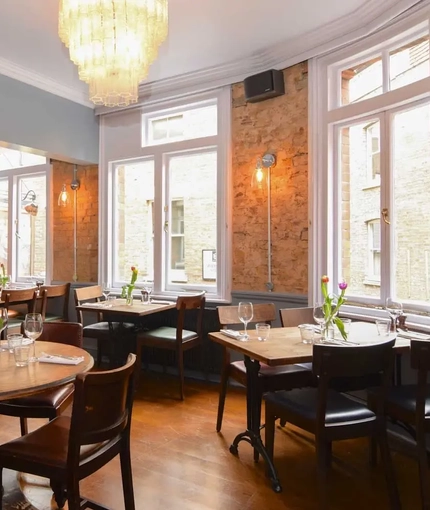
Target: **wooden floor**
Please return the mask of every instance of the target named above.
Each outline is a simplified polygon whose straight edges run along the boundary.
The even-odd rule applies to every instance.
[[[132,454],[136,509],[141,510],[311,510],[318,508],[315,492],[316,472],[313,441],[312,437],[290,426],[276,431],[275,459],[284,492],[275,495],[265,477],[263,461],[254,464],[250,446],[244,442],[239,445],[239,459],[229,454],[228,447],[235,435],[245,428],[245,397],[239,389],[228,392],[222,434],[216,434],[215,427],[218,394],[216,386],[188,381],[185,402],[175,401],[176,381],[166,376],[142,376],[135,402],[132,429]],[[371,469],[367,464],[367,440],[336,442],[333,447],[334,463],[330,481],[330,510],[389,509],[383,476],[381,468]],[[114,460],[99,472],[81,483],[81,490],[84,495],[116,510],[124,509],[122,497],[118,460]],[[398,453],[393,453],[403,506],[407,510],[420,509],[417,465],[414,461]],[[50,510],[55,507],[45,480],[26,477],[21,484],[28,500],[39,510]],[[18,419],[1,416],[0,421],[0,442],[11,439],[19,433]],[[7,507],[11,509],[32,509],[23,501]],[[37,426],[40,422],[33,420],[30,425]]]

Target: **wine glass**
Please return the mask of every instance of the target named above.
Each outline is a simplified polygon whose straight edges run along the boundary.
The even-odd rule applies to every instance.
[[[108,300],[108,296],[111,294],[111,290],[108,283],[103,283],[102,286],[102,293],[106,301]]]
[[[0,308],[0,340],[3,336],[3,331],[7,328],[8,322],[8,313],[6,309],[4,308]],[[7,342],[0,342],[0,346],[1,344],[0,350],[7,350],[7,347],[3,348],[3,344],[7,346]]]
[[[385,307],[390,316],[391,320],[391,331],[397,331],[396,324],[397,326],[397,320],[403,313],[403,306],[401,302],[397,301],[390,297],[389,296],[386,300],[386,305]]]
[[[24,331],[27,337],[32,340],[32,349],[30,349],[31,354],[28,362],[33,362],[37,361],[35,354],[35,340],[41,336],[43,329],[43,321],[41,313],[30,313],[26,314],[24,324]]]
[[[322,303],[316,303],[313,309],[313,315],[315,322],[321,327],[321,329],[324,324],[325,320],[324,307]]]
[[[241,339],[244,340],[248,340],[249,336],[247,333],[247,324],[252,320],[253,316],[253,306],[251,302],[240,302],[238,306],[238,317],[240,321],[244,324],[244,333]]]

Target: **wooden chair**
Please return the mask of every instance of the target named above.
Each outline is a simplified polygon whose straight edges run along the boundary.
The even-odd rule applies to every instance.
[[[330,465],[332,441],[368,436],[374,436],[379,444],[384,464],[386,480],[392,509],[400,509],[400,503],[387,440],[385,417],[383,411],[384,399],[391,382],[394,357],[393,345],[395,341],[355,347],[334,346],[313,344],[313,371],[318,379],[318,387],[268,393],[264,397],[266,405],[265,422],[265,442],[268,455],[273,460],[274,447],[275,419],[281,418],[315,435],[317,463],[319,498],[322,508],[327,508],[327,472]],[[369,375],[377,375],[380,383],[377,393],[377,405],[375,411],[370,410],[367,406],[330,388],[330,381],[338,377],[359,377]]]
[[[101,366],[103,351],[103,344],[109,343],[109,352],[112,358],[113,347],[111,334],[108,321],[103,321],[103,316],[102,309],[98,309],[91,313],[97,315],[97,322],[84,326],[83,331],[85,337],[97,339],[97,366]],[[75,305],[78,306],[87,302],[100,302],[100,298],[103,296],[102,287],[99,285],[84,287],[74,289]],[[111,324],[114,332],[121,328],[125,333],[134,334],[136,328],[135,324],[126,322],[112,322]],[[78,321],[84,325],[84,314],[81,310],[77,310]],[[89,314],[91,312],[85,312]]]
[[[125,366],[108,371],[78,374],[75,381],[74,401],[71,417],[63,415],[58,417],[27,435],[0,446],[0,469],[7,468],[49,478],[58,508],[63,509],[67,498],[69,510],[89,508],[96,510],[105,510],[103,506],[81,497],[79,486],[80,481],[98,470],[119,454],[120,460],[125,509],[135,510],[130,451],[130,433],[133,398],[133,374],[136,358],[135,354],[130,354]]]
[[[295,327],[301,324],[314,324],[313,311],[313,307],[303,307],[299,308],[290,308],[280,309],[279,311],[282,327]]]
[[[51,389],[26,397],[0,401],[0,414],[10,416],[19,417],[22,436],[28,433],[28,427],[27,418],[46,418],[51,420],[58,416],[71,404],[73,397],[73,384],[67,384],[57,388]],[[62,322],[56,323],[53,322],[49,323],[44,323],[42,335],[38,340],[61,343],[72,345],[82,348],[83,340],[83,334],[82,325],[77,323],[68,323]]]
[[[69,297],[71,284],[69,283],[59,285],[41,286],[39,291],[39,295],[42,301],[40,311],[44,321],[62,321],[69,322]],[[59,315],[58,311],[61,307],[62,311]],[[50,309],[54,307],[56,309]],[[48,305],[53,305],[52,307]]]
[[[205,305],[205,291],[195,295],[179,296],[176,302],[176,308],[178,312],[177,323],[176,328],[172,327],[160,327],[153,330],[143,332],[138,334],[136,346],[137,358],[137,366],[140,373],[141,367],[142,351],[143,347],[152,347],[174,351],[176,352],[176,356],[179,375],[180,393],[181,400],[184,400],[184,375],[183,352],[198,346],[202,343],[203,323],[203,316]],[[194,312],[195,327],[191,330],[184,329],[186,314],[190,315]]]
[[[259,383],[261,395],[267,391],[273,391],[277,389],[286,389],[307,386],[313,383],[313,378],[311,370],[305,365],[288,365],[276,367],[270,367],[261,363]],[[219,433],[221,430],[225,401],[229,378],[231,378],[246,387],[246,369],[243,361],[237,361],[231,362],[229,350],[224,347],[217,419],[216,429]],[[276,319],[276,309],[273,303],[255,304],[253,308],[254,313],[251,323],[262,322],[270,323]],[[232,325],[241,324],[238,318],[238,306],[219,306],[218,313],[220,325],[224,327]]]
[[[397,421],[411,426],[410,431],[416,441],[416,450],[419,468],[421,500],[423,510],[430,510],[430,496],[429,475],[428,456],[426,442],[426,436],[430,431],[430,394],[427,380],[430,369],[430,346],[428,341],[411,340],[411,368],[417,371],[417,384],[390,387],[385,400],[384,407],[385,414]],[[377,405],[377,393],[371,388],[368,392],[368,401],[371,409],[375,409]],[[373,450],[371,458],[373,464],[376,460],[376,454]]]
[[[38,287],[31,287],[33,288],[19,289],[4,289],[1,293],[1,299],[4,303],[3,306],[8,312],[9,317],[8,324],[8,328],[20,327],[20,326],[24,320],[27,313],[33,313],[36,308],[36,301],[38,297]],[[9,315],[9,311],[18,312]]]

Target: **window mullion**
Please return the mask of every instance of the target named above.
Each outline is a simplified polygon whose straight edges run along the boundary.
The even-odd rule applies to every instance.
[[[153,251],[154,257],[153,265],[154,269],[154,292],[159,293],[163,291],[165,278],[165,245],[164,228],[165,214],[164,210],[166,203],[166,190],[168,182],[166,167],[166,157],[160,150],[155,154],[154,161],[154,237],[153,235],[154,249]]]

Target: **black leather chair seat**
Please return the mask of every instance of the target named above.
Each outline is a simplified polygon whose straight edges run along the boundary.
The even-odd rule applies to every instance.
[[[390,408],[400,408],[414,416],[416,411],[416,403],[417,385],[406,385],[404,386],[394,386],[389,389],[385,401],[385,406],[386,410],[390,415]],[[425,406],[425,417],[430,417],[430,386],[427,386],[427,396]],[[375,390],[371,388],[368,391],[369,402],[372,402],[376,395]]]
[[[0,402],[0,410],[3,404],[10,406],[36,406],[39,408],[47,407],[49,408],[56,407],[66,398],[74,392],[74,384],[69,384],[64,386],[45,391],[26,397],[12,399]]]
[[[313,388],[305,388],[288,391],[281,391],[269,393],[265,396],[265,400],[279,407],[291,410],[295,415],[299,415],[306,420],[315,422],[316,418],[318,399],[318,390]],[[328,394],[326,416],[326,425],[332,425],[355,421],[372,421],[376,419],[375,414],[364,405],[353,400],[342,394],[329,390]]]
[[[177,332],[176,328],[168,327],[160,327],[153,330],[145,331],[142,335],[142,337],[147,339],[162,340],[168,342],[176,342],[176,338]],[[198,336],[196,332],[191,331],[187,330],[183,330],[182,335],[183,343],[197,338]]]
[[[104,335],[109,335],[109,322],[97,322],[99,323],[94,323],[87,326],[83,327],[84,336],[94,336],[96,337]],[[125,331],[130,332],[134,331],[136,328],[135,324],[126,322],[122,323],[117,322],[113,322],[112,324],[114,331],[120,328],[120,324]]]
[[[310,372],[312,369],[312,364],[283,365],[279,366],[272,367],[265,364],[261,362],[259,374],[259,377],[271,377],[281,375],[294,373],[299,372]],[[235,369],[246,374],[246,369],[245,365],[243,361],[236,361],[231,363]]]

